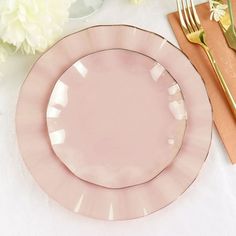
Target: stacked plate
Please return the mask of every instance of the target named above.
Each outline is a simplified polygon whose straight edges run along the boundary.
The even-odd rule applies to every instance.
[[[190,62],[180,51],[159,35],[127,25],[113,25],[111,26],[95,26],[68,36],[57,43],[36,62],[24,83],[20,92],[16,116],[16,123],[19,146],[25,162],[35,179],[47,194],[65,207],[77,213],[100,219],[117,220],[131,219],[144,216],[162,208],[178,198],[190,185],[195,179],[207,156],[211,140],[212,122],[212,111],[204,85],[200,77]]]

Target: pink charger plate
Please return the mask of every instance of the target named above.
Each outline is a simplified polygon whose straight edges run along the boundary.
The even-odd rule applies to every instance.
[[[47,111],[47,122],[51,144],[54,151],[60,159],[75,175],[88,182],[110,188],[122,188],[147,182],[156,176],[173,161],[181,147],[186,126],[187,116],[182,95],[178,84],[162,66],[152,59],[142,54],[122,49],[114,49],[94,53],[82,58],[72,65],[58,80],[52,92]]]
[[[75,212],[88,216],[101,219],[118,220],[132,219],[146,215],[158,210],[172,202],[186,190],[198,175],[199,171],[207,156],[211,140],[212,122],[212,111],[204,85],[199,75],[186,57],[165,39],[153,33],[130,26],[122,25],[114,26],[95,26],[71,35],[60,41],[55,45],[38,60],[30,72],[21,89],[17,107],[16,124],[18,140],[21,152],[25,162],[34,177],[46,193],[62,205]],[[53,151],[47,131],[46,116],[46,111],[49,97],[55,84],[64,71],[80,58],[98,51],[116,49],[125,49],[141,53],[155,60],[167,70],[178,83],[184,96],[188,116],[187,125],[182,146],[176,157],[169,166],[162,171],[158,176],[143,184],[119,189],[106,188],[84,181],[71,172],[60,160]]]

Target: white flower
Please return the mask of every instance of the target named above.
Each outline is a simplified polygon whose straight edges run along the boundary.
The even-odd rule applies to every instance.
[[[21,50],[23,52],[27,54],[43,51],[54,42],[61,33],[63,25],[68,18],[69,13],[68,10],[70,6],[73,1],[71,0],[4,0],[0,1],[0,38],[4,44],[5,43],[15,46],[17,50]]]
[[[217,1],[210,0],[210,9],[211,13],[210,18],[212,21],[213,19],[218,22],[219,20],[220,22],[221,18],[226,14],[225,10],[229,7],[225,4],[223,4]]]

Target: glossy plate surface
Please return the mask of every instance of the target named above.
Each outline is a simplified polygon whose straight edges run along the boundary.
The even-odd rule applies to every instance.
[[[153,178],[169,165],[176,155],[180,148],[183,140],[187,116],[179,86],[160,64],[148,57],[132,51],[115,49],[95,53],[80,59],[62,75],[54,87],[49,103],[47,114],[47,120],[50,140],[54,151],[62,161],[75,175],[89,182],[109,188],[121,188],[145,183]]]
[[[207,157],[211,140],[212,122],[212,110],[201,78],[187,58],[176,48],[163,38],[153,33],[130,26],[119,25],[115,26],[98,26],[87,29],[69,36],[60,41],[40,58],[35,64],[24,83],[20,92],[17,108],[16,119],[16,124],[19,146],[25,162],[35,179],[48,195],[65,207],[77,213],[100,219],[119,220],[132,219],[146,215],[165,207],[180,196],[196,178],[202,165]],[[47,129],[46,112],[50,95],[57,81],[64,72],[79,59],[92,53],[115,48],[127,49],[145,54],[163,66],[172,76],[180,86],[184,99],[188,116],[186,129],[182,146],[173,162],[156,177],[146,183],[126,188],[116,189],[106,188],[86,182],[75,175],[61,162],[52,149]]]

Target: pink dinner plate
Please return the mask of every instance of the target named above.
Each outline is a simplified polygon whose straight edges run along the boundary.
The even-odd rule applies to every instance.
[[[144,216],[163,208],[178,198],[191,184],[196,178],[202,165],[207,157],[211,141],[212,123],[212,112],[209,100],[203,83],[198,73],[183,53],[159,35],[132,26],[122,25],[112,25],[108,26],[95,26],[66,37],[58,42],[37,61],[30,72],[21,89],[17,106],[16,119],[16,126],[19,146],[25,162],[36,181],[48,195],[65,207],[77,213],[100,219],[117,220],[131,219]],[[132,186],[120,188],[108,188],[82,180],[91,176],[84,175],[78,178],[81,172],[70,169],[55,153],[48,133],[46,113],[49,99],[58,80],[68,68],[79,60],[85,60],[92,54],[111,49],[124,49],[145,55],[163,67],[178,84],[183,95],[187,117],[187,123],[181,147],[169,165],[160,172],[157,176],[146,182]],[[129,184],[143,182],[143,179],[134,178]],[[105,182],[101,185],[113,185],[114,183]],[[146,175],[142,172],[142,177],[147,181]],[[121,180],[115,177],[116,185]]]
[[[186,126],[186,112],[179,85],[162,66],[152,59],[142,54],[122,49],[114,49],[94,53],[82,58],[72,65],[58,80],[51,95],[47,112],[47,121],[50,139],[53,150],[63,163],[77,176],[91,183],[110,188],[121,188],[145,183],[156,176],[170,164],[180,149],[183,139]]]

